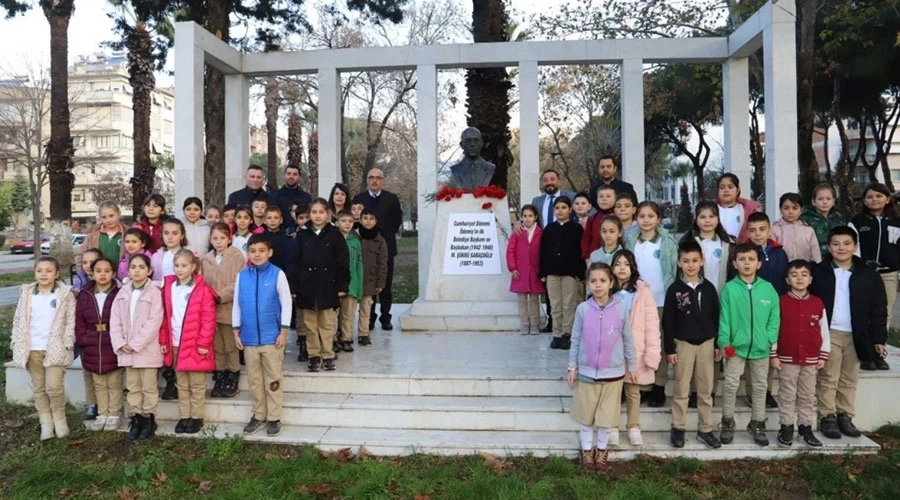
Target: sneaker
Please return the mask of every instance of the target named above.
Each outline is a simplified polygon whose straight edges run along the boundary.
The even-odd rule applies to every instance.
[[[98,405],[94,404],[90,404],[86,406],[85,413],[83,420],[87,421],[96,419],[98,416]]]
[[[337,358],[334,358],[330,359],[325,359],[323,363],[324,370],[327,371],[334,371],[336,368],[335,363],[335,359]]]
[[[102,430],[109,431],[118,431],[120,424],[120,415],[113,415],[111,416],[107,416],[105,424]]]
[[[200,432],[204,424],[203,419],[198,419],[190,418],[186,432],[188,434],[195,434]]]
[[[190,418],[181,418],[177,423],[174,430],[175,434],[182,434],[187,432],[189,428],[190,424]]]
[[[688,408],[696,409],[697,407],[697,393],[692,391],[689,395],[688,402]]]
[[[608,439],[608,446],[619,446],[619,428],[609,428],[607,430],[609,438]]]
[[[223,379],[224,379],[221,393],[221,397],[226,398],[230,398],[236,396],[239,391],[239,387],[240,371],[226,371],[223,372]]]
[[[298,336],[298,345],[299,347],[298,362],[308,362],[309,358],[306,341],[306,336]]]
[[[562,349],[562,338],[560,337],[553,337],[553,338],[550,344],[550,348],[553,349]]]
[[[263,421],[257,420],[254,415],[244,427],[243,432],[246,435],[250,435],[256,433],[267,424]]]
[[[381,325],[382,330],[387,331],[391,331],[393,328],[392,323],[389,321],[386,322],[382,320]]]
[[[634,427],[629,429],[628,428],[628,433],[629,441],[632,446],[643,446],[643,442],[641,430],[639,427]]]
[[[571,335],[567,333],[566,333],[562,335],[561,340],[561,344],[560,349],[565,350],[570,350],[571,346]]]
[[[137,441],[144,423],[144,417],[139,414],[135,414],[130,417],[129,422],[128,432],[126,436],[128,440],[132,442]]]
[[[608,460],[609,452],[605,449],[603,450],[595,450],[594,459],[595,467],[595,471],[599,473],[605,473],[609,472],[610,468]]]
[[[317,356],[309,358],[308,365],[308,372],[318,372],[320,367],[321,361],[321,357]]]
[[[92,423],[86,422],[84,427],[88,430],[95,431],[102,431],[106,424],[107,416],[103,415],[98,415],[93,421]]]
[[[766,435],[765,420],[759,421],[755,421],[751,420],[748,424],[747,429],[751,437],[758,446],[769,446],[769,441]]]
[[[581,450],[580,454],[579,467],[582,471],[589,472],[595,472],[595,460],[596,449],[592,449],[590,450]]]
[[[360,346],[371,346],[372,344],[370,337],[367,335],[365,336],[360,336],[358,342]]]
[[[148,440],[154,437],[158,426],[155,420],[155,415],[151,413],[146,416],[142,416],[144,423],[141,428],[141,431],[137,439],[139,441]]]
[[[352,340],[348,340],[350,341],[344,341],[343,344],[342,348],[344,352],[350,353],[354,352],[354,349]]]
[[[214,371],[213,376],[214,386],[210,393],[209,397],[213,398],[217,398],[222,397],[223,387],[226,381],[225,376],[225,372],[221,371]]]
[[[878,370],[890,370],[890,366],[889,365],[883,357],[876,357],[874,361],[875,365]]]
[[[713,449],[717,449],[721,448],[722,444],[716,437],[713,432],[697,432],[697,441],[702,443],[708,447]]]
[[[163,391],[160,396],[160,399],[165,400],[174,400],[178,398],[178,392],[173,376],[172,380],[167,380],[165,389]]]
[[[778,406],[777,402],[772,395],[770,391],[766,393],[765,405],[767,409],[773,409],[778,408]]]
[[[274,436],[278,435],[281,431],[281,426],[280,421],[268,421],[266,432],[268,436]]]
[[[826,438],[833,439],[840,439],[842,436],[841,432],[839,428],[836,416],[832,414],[821,418],[819,426],[821,432]]]
[[[648,397],[648,406],[655,408],[659,408],[664,406],[666,401],[665,388],[664,386],[654,385],[653,384],[650,395]]]
[[[526,324],[524,324],[520,326],[520,334],[523,335],[529,335],[530,333],[530,325]]]
[[[683,448],[685,443],[685,431],[681,429],[672,428],[670,432],[670,441],[672,446],[676,448]]]
[[[877,367],[874,361],[870,360],[866,360],[868,361],[862,361],[861,360],[859,369],[861,370],[868,371],[876,371]]]
[[[812,427],[809,425],[799,425],[798,430],[798,435],[809,447],[816,448],[822,447],[823,443],[817,439],[812,430]]]
[[[723,417],[719,425],[720,432],[719,439],[722,444],[730,444],[733,440],[734,433],[735,429],[735,422],[733,417]]]
[[[780,446],[788,447],[792,446],[793,439],[794,429],[793,425],[782,424],[779,431],[777,435],[777,441]]]
[[[846,414],[838,414],[837,419],[837,423],[840,433],[846,436],[856,438],[862,435],[852,422],[852,417]]]

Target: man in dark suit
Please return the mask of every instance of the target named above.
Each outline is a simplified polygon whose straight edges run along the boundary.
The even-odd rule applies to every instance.
[[[296,226],[295,219],[291,210],[291,206],[295,204],[300,205],[308,205],[311,201],[311,195],[302,189],[300,185],[301,177],[300,169],[296,166],[292,165],[287,165],[284,171],[284,184],[275,194],[275,200],[282,213],[284,221],[282,227],[286,230],[292,232]]]
[[[384,289],[376,299],[380,304],[380,322],[383,330],[392,330],[390,309],[392,304],[392,286],[395,258],[397,254],[397,247],[396,236],[400,229],[402,222],[402,210],[399,200],[396,195],[383,189],[384,185],[384,174],[380,169],[374,168],[367,173],[367,180],[368,190],[354,196],[352,201],[361,203],[367,208],[377,213],[379,229],[386,242],[388,249],[387,277]],[[376,319],[373,306],[373,312],[370,318],[370,329],[374,327]]]
[[[613,156],[605,155],[599,160],[598,167],[599,173],[601,180],[599,184],[592,186],[589,194],[591,202],[595,210],[599,210],[597,199],[597,193],[601,185],[610,185],[615,189],[616,195],[623,193],[628,193],[637,198],[633,185],[629,183],[616,178],[617,168]]]
[[[245,187],[229,194],[227,200],[227,204],[245,207],[251,207],[252,202],[259,196],[263,196],[269,204],[273,204],[274,200],[270,193],[263,189],[264,177],[264,172],[261,166],[251,164],[247,169],[245,176]]]
[[[570,192],[560,192],[560,181],[559,174],[555,170],[549,169],[544,172],[541,177],[541,186],[544,193],[534,198],[532,204],[537,208],[538,214],[538,222],[542,229],[549,223],[552,223],[554,219],[553,204],[558,197],[565,196],[571,201],[573,201],[576,193]]]

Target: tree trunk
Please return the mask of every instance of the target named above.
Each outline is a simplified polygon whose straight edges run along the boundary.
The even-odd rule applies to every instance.
[[[839,76],[835,75],[833,78],[833,89],[832,112],[834,121],[838,131],[841,148],[835,175],[835,182],[839,196],[838,205],[845,213],[849,213],[853,202],[854,170],[855,162],[851,161],[849,149],[850,148],[849,139],[842,120],[841,109],[841,81]]]
[[[155,168],[151,160],[150,134],[151,95],[155,86],[154,65],[152,50],[152,38],[143,23],[136,23],[134,32],[128,41],[128,61],[129,79],[133,93],[133,176],[131,180],[133,197],[132,202],[133,217],[136,221],[141,213],[144,200],[154,192]]]
[[[50,27],[50,75],[51,79],[50,106],[50,138],[46,146],[47,150],[48,171],[50,187],[50,219],[60,221],[69,221],[72,211],[71,196],[74,185],[73,163],[74,147],[70,132],[70,115],[68,93],[68,27],[70,18],[74,10],[74,0],[65,0],[54,2],[42,0],[41,4]]]
[[[288,142],[287,165],[302,170],[302,140],[301,136],[302,130],[300,120],[295,110],[292,109],[288,119]]]
[[[812,144],[814,125],[813,87],[816,76],[815,46],[816,8],[817,0],[797,0],[797,18],[798,26],[797,81],[798,89],[797,102],[799,183],[800,193],[803,199],[810,199],[815,186],[819,181],[819,170]]]
[[[759,99],[754,102],[754,107],[750,110],[750,161],[752,169],[751,190],[751,196],[755,201],[764,192],[765,186],[765,151],[761,144],[759,122],[757,114]]]
[[[204,191],[203,196],[207,203],[222,206],[225,200],[225,120],[224,116],[225,102],[225,91],[224,74],[207,66],[205,80],[205,93],[204,108],[206,151],[204,166]],[[228,0],[209,0],[208,5],[208,12],[206,29],[220,39],[227,43],[229,39],[229,18],[232,8],[232,2]]]
[[[506,68],[482,68],[469,70],[466,74],[468,125],[478,128],[482,133],[484,144],[482,151],[484,159],[496,165],[493,182],[505,189],[508,185],[508,170],[512,162],[512,153],[509,148],[511,137],[508,125],[510,120],[509,111],[510,106],[509,91],[512,87]],[[473,0],[473,37],[475,43],[492,42],[504,42],[509,40],[508,26],[508,18],[503,0]]]
[[[319,183],[318,160],[318,134],[317,129],[311,129],[308,139],[308,156],[309,178],[309,191],[313,197],[317,197],[319,194]]]
[[[267,189],[271,192],[277,191],[277,169],[278,165],[277,148],[278,94],[279,90],[276,77],[270,76],[266,81],[264,102],[265,106],[266,129],[267,135]]]

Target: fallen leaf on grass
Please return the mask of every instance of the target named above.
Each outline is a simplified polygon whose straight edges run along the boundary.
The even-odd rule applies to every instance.
[[[18,428],[24,426],[24,422],[22,421],[10,420],[6,420],[3,424],[4,427],[13,429]]]
[[[309,495],[322,496],[330,494],[332,490],[331,486],[327,483],[321,483],[316,485],[308,487],[303,485],[298,486],[298,492],[305,495]]]
[[[60,498],[67,498],[71,493],[69,489],[63,488],[64,489],[60,489],[57,493],[57,497]]]
[[[88,494],[92,496],[100,496],[102,493],[100,486],[96,484],[91,484],[88,490]]]
[[[423,494],[417,494],[416,496],[415,494],[414,500],[431,500],[431,498],[429,495]]]
[[[200,482],[196,489],[197,494],[198,493],[204,493],[209,492],[212,488],[213,484],[212,481],[204,481]]]
[[[135,500],[135,496],[133,494],[129,489],[125,488],[122,489],[118,491],[118,496],[120,500]]]
[[[192,476],[187,477],[186,476],[185,481],[191,484],[198,484],[200,481],[197,477],[192,475]]]
[[[709,479],[699,474],[694,474],[690,476],[690,483],[695,486],[704,486],[709,485],[710,482]]]
[[[68,447],[70,448],[80,446],[84,444],[85,443],[85,439],[75,439],[73,440],[69,440],[68,443]]]
[[[372,456],[371,454],[364,445],[361,445],[358,450],[357,456],[360,458],[370,457]]]
[[[159,486],[165,483],[168,479],[167,474],[163,472],[160,472],[156,474],[156,475],[151,481],[151,483],[155,486]]]
[[[350,448],[343,448],[331,454],[339,463],[345,463],[353,460],[354,456]]]
[[[485,464],[491,468],[495,474],[503,474],[506,468],[510,465],[509,461],[502,459],[490,453],[484,452],[478,452],[485,460]]]

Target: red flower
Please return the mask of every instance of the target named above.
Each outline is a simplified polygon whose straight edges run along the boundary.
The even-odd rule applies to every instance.
[[[492,207],[492,203],[490,202],[486,202],[481,205],[482,210],[483,209],[489,209]]]
[[[464,194],[463,191],[457,191],[454,196],[456,197],[454,198],[461,198],[463,195]]]
[[[724,352],[726,358],[734,358],[736,355],[736,351],[734,347],[732,346],[729,346],[725,347]]]

